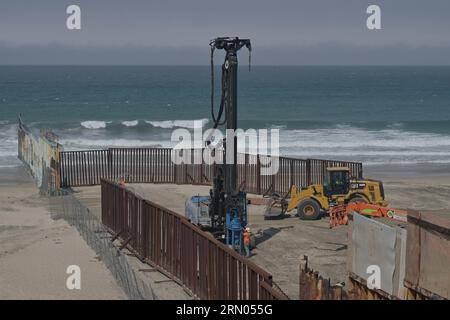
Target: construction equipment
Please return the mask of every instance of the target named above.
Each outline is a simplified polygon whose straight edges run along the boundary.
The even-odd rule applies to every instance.
[[[209,215],[208,209],[210,202],[210,198],[207,196],[202,196],[196,195],[198,196],[193,196],[189,199],[186,200],[185,205],[185,215],[192,223],[197,225],[203,228],[211,227],[211,219]]]
[[[225,139],[221,142],[224,148],[220,150],[216,145],[211,152],[223,151],[224,164],[215,164],[215,172],[212,189],[210,191],[208,209],[210,221],[209,231],[217,238],[225,241],[226,245],[243,254],[244,249],[243,242],[243,231],[247,224],[247,202],[246,193],[241,191],[237,183],[237,138],[235,133],[237,128],[237,77],[238,65],[237,52],[245,46],[251,53],[251,44],[249,39],[245,39],[225,37],[221,37],[210,41],[211,53],[211,115],[213,122],[213,130],[225,125],[226,131]],[[222,68],[222,88],[221,100],[218,112],[214,113],[214,63],[213,59],[215,50],[225,50],[225,58]],[[206,147],[210,147],[213,142],[207,141]]]
[[[348,225],[349,216],[356,212],[362,215],[370,217],[382,218],[389,218],[398,221],[403,222],[407,222],[407,211],[378,205],[361,202],[352,202],[345,205],[336,205],[330,209],[330,229],[338,225]]]
[[[274,196],[269,208],[266,209],[265,218],[270,219],[281,217],[296,208],[299,219],[306,220],[315,220],[320,218],[323,212],[328,212],[330,208],[335,205],[343,205],[354,202],[360,202],[379,205],[383,206],[387,204],[384,199],[384,191],[382,182],[377,180],[354,178],[350,177],[350,170],[346,167],[329,167],[323,184],[312,184],[305,188],[298,188],[294,184],[291,188],[289,194],[289,201],[287,195],[283,198],[277,195]]]

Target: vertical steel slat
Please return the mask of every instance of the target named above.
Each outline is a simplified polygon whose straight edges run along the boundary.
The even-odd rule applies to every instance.
[[[188,285],[191,290],[200,297],[221,298],[248,298],[257,296],[255,285],[259,283],[255,276],[256,272],[252,270],[251,283],[251,296],[246,295],[246,266],[237,260],[237,256],[226,253],[198,230],[190,227],[190,232],[186,232],[185,226],[189,226],[188,222],[181,223],[182,218],[163,209],[154,207],[143,201],[129,191],[113,184],[102,181],[102,196],[112,196],[116,201],[115,207],[121,210],[110,210],[109,201],[102,201],[102,218],[105,224],[115,227],[117,233],[119,228],[126,230],[126,235],[134,238],[131,243],[141,257],[148,259],[161,266]],[[119,224],[111,223],[111,216],[107,213],[112,211]],[[200,257],[196,252],[198,240],[200,245]],[[197,266],[199,267],[200,277],[197,277]],[[111,191],[105,188],[114,187]],[[114,191],[119,191],[114,197]]]

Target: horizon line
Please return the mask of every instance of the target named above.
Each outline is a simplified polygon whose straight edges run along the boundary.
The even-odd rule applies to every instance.
[[[125,64],[55,64],[0,64],[0,67],[210,67],[210,64]],[[251,67],[450,67],[450,64],[251,64]],[[246,63],[241,63],[242,67],[248,67]],[[220,66],[223,64],[215,64],[215,66]]]

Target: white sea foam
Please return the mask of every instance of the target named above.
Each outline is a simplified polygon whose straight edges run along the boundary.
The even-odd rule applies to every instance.
[[[172,120],[152,121],[146,120],[145,122],[155,127],[163,128],[167,129],[179,127],[180,128],[185,128],[192,129],[200,126],[203,127],[210,121],[208,119],[204,118],[205,119],[193,120]]]
[[[161,142],[163,141],[140,140],[138,139],[124,139],[120,138],[116,139],[86,139],[81,138],[77,139],[63,139],[60,141],[66,150],[83,149],[101,148],[116,147],[171,147],[172,143],[169,141]]]
[[[271,129],[279,129],[281,130],[286,128],[286,125],[273,125],[272,124]]]
[[[0,167],[7,167],[16,166],[20,164],[19,160],[17,158],[17,150],[18,146],[17,135],[17,128],[15,124],[3,124],[0,130]]]
[[[137,120],[134,120],[130,121],[124,121],[120,122],[122,123],[122,125],[129,127],[133,127],[138,125],[139,121]]]
[[[429,147],[441,148],[440,147],[450,148],[450,136],[441,134],[415,132],[389,129],[376,131],[366,130],[348,127],[344,128],[334,129],[298,130],[290,130],[280,131],[280,145],[284,147],[319,148],[347,148],[367,150],[379,148],[391,148],[395,150],[404,150],[410,148],[416,148],[419,150]]]
[[[381,130],[369,130],[345,125],[341,125],[331,129],[297,130],[280,129],[280,155],[304,158],[316,158],[361,161],[365,164],[409,164],[428,163],[433,164],[450,163],[450,135],[434,133],[426,133],[402,130],[401,128],[392,128]],[[67,150],[115,147],[173,147],[177,142],[170,142],[170,131],[163,130],[159,133],[151,132],[146,135],[140,136],[133,135],[132,131],[121,131],[117,134],[102,130],[77,135],[73,128],[56,131],[60,137],[60,141]],[[6,166],[17,162],[17,129],[15,124],[1,125],[0,136],[0,166]],[[193,128],[193,120],[168,120],[166,121],[145,121],[158,128],[175,128],[180,127]],[[107,127],[110,122],[102,121],[82,121],[83,128],[90,128],[94,129]],[[207,119],[200,119],[202,125],[207,124]],[[240,151],[255,151],[253,150],[244,150],[239,146]]]
[[[334,129],[296,130],[280,130],[280,154],[301,157],[336,159],[361,161],[366,164],[380,163],[393,164],[430,163],[450,163],[450,136],[445,134],[427,133],[390,129],[374,131],[346,126],[340,126]]]
[[[99,129],[106,128],[107,124],[112,122],[103,121],[91,120],[87,120],[89,121],[84,121],[80,123],[82,127],[89,129]]]

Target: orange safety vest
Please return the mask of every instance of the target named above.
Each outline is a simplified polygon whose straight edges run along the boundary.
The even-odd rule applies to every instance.
[[[250,243],[250,233],[245,231],[243,234],[243,237],[244,245],[249,245]]]

